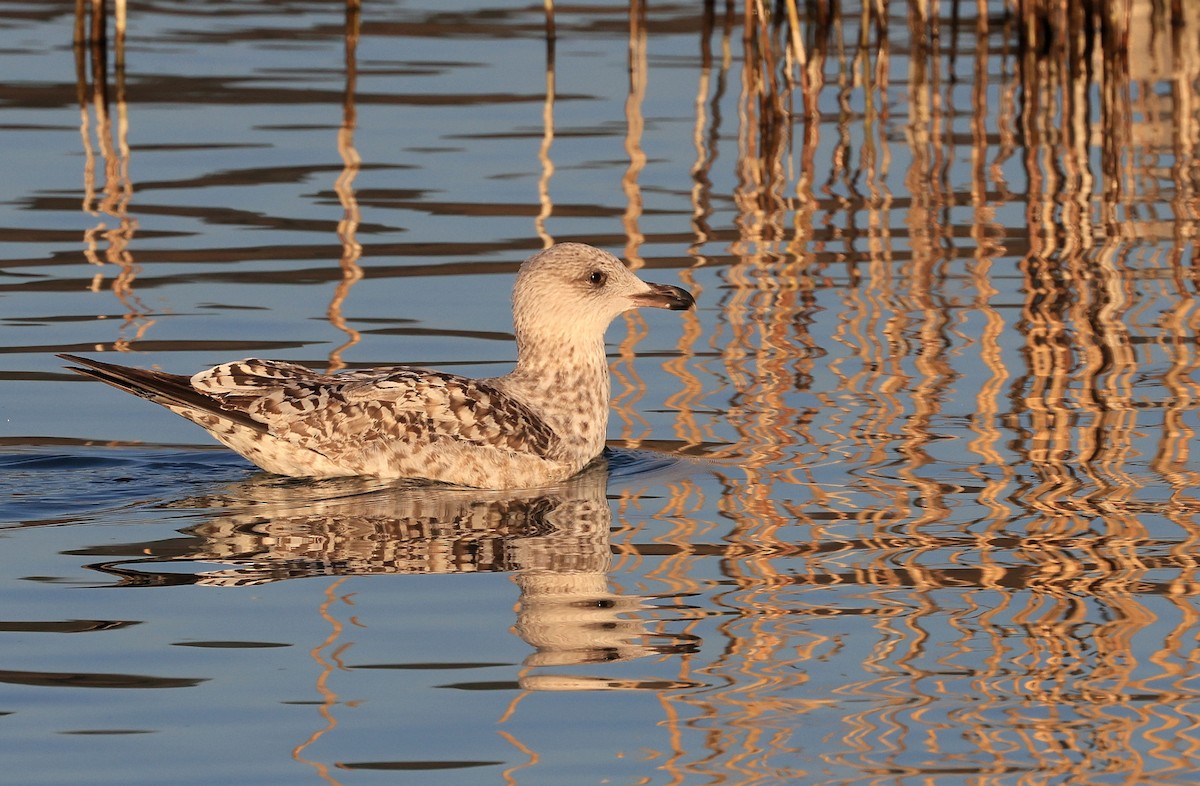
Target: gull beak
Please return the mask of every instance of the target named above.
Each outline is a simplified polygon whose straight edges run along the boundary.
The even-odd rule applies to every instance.
[[[636,306],[662,308],[672,310],[689,310],[695,305],[695,300],[691,293],[684,289],[670,285],[648,283],[649,291],[633,296],[632,299]]]

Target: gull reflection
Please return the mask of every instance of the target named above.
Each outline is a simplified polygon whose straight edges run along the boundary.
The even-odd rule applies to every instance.
[[[510,629],[535,649],[525,663],[531,667],[606,662],[695,649],[694,637],[651,632],[638,611],[648,608],[647,598],[615,592],[609,587],[611,508],[607,498],[608,460],[603,456],[563,484],[534,490],[494,491],[408,484],[361,478],[342,478],[313,482],[262,475],[223,488],[222,493],[169,502],[168,508],[204,511],[204,521],[181,531],[187,538],[92,549],[82,553],[140,555],[137,559],[100,562],[89,567],[119,577],[124,586],[202,585],[224,587],[253,586],[302,577],[512,572],[519,591],[516,624]],[[180,566],[205,562],[204,568],[189,573]],[[226,566],[208,570],[211,562]]]

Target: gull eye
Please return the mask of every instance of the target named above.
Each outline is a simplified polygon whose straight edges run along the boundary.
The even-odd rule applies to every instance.
[[[603,286],[607,280],[607,274],[599,270],[594,270],[589,275],[587,280],[591,284],[597,287]]]

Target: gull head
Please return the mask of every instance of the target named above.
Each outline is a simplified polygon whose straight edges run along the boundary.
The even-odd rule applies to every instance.
[[[628,269],[616,256],[604,251],[581,243],[562,243],[544,250],[525,261],[519,271],[513,293],[514,321],[519,340],[543,336],[554,339],[577,337],[586,340],[602,340],[603,333],[615,318],[626,311],[641,307],[687,310],[696,304],[689,291],[675,286],[645,282]]]

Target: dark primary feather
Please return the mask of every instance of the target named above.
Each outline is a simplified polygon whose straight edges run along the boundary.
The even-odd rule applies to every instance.
[[[267,426],[243,412],[226,408],[218,401],[196,390],[192,385],[189,376],[120,366],[69,354],[58,354],[60,358],[84,367],[68,366],[69,370],[101,381],[120,389],[164,406],[180,406],[199,411],[209,413],[263,433],[267,431]]]

